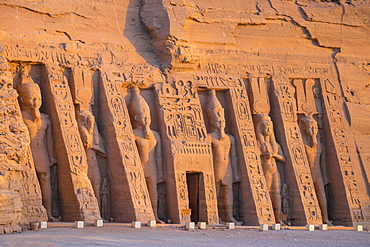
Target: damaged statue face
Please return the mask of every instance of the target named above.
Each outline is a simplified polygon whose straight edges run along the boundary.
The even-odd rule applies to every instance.
[[[316,121],[311,117],[305,117],[301,120],[304,124],[304,129],[305,133],[309,136],[316,136],[318,132],[318,125]]]
[[[38,85],[33,83],[31,83],[21,84],[18,90],[22,104],[25,107],[36,110],[40,108],[42,103],[41,93],[40,89]]]
[[[262,132],[264,136],[271,136],[273,132],[273,122],[270,120],[263,120],[262,123]]]
[[[150,115],[146,114],[140,114],[135,116],[135,120],[137,121],[140,126],[149,127],[151,123],[151,119]]]

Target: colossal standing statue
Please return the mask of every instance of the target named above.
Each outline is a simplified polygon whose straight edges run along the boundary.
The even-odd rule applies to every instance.
[[[140,94],[140,90],[137,88],[133,88],[131,101],[129,106],[129,110],[132,116],[133,120],[135,140],[143,167],[145,177],[151,202],[157,223],[163,223],[158,217],[157,209],[158,201],[157,183],[159,182],[159,179],[163,180],[162,161],[162,154],[161,139],[159,133],[150,129],[151,122],[150,109],[146,101]]]
[[[259,143],[261,161],[266,181],[267,186],[271,199],[274,210],[275,218],[277,223],[282,223],[281,214],[281,196],[280,192],[281,188],[281,183],[279,171],[276,162],[276,160],[283,162],[286,162],[284,157],[280,146],[275,139],[273,123],[268,115],[264,114],[255,114],[256,122],[256,136]]]
[[[54,154],[54,147],[53,143],[51,122],[49,116],[40,112],[40,108],[42,103],[41,92],[39,87],[28,75],[23,77],[22,82],[17,88],[19,95],[19,101],[22,113],[23,120],[29,131],[31,142],[31,149],[37,174],[40,184],[43,204],[46,210],[50,221],[55,221],[56,219],[52,215],[52,194],[50,172],[50,166],[57,163]]]
[[[94,90],[91,71],[79,68],[73,68],[71,72],[69,83],[71,90],[76,112],[76,119],[78,123],[78,128],[86,154],[88,166],[87,176],[91,182],[95,196],[100,207],[102,203],[100,198],[101,190],[101,175],[97,156],[106,157],[106,155],[99,131],[92,111],[92,106],[94,103],[93,89]]]
[[[88,177],[91,181],[94,193],[98,201],[99,205],[101,205],[100,197],[101,189],[101,177],[98,162],[96,155],[97,154],[103,157],[107,156],[106,155],[104,149],[100,141],[100,136],[98,132],[97,127],[95,123],[95,119],[90,109],[89,104],[81,104],[80,108],[77,112],[77,121],[79,126],[79,130],[84,147],[86,151],[87,160],[88,164]],[[91,93],[90,91],[86,90],[87,91]]]
[[[320,135],[318,131],[318,125],[316,121],[311,115],[299,118],[299,125],[301,129],[302,136],[308,160],[315,189],[318,199],[321,210],[322,215],[323,223],[327,224],[331,224],[328,218],[327,204],[325,190],[324,185],[330,182],[326,175],[326,169],[322,169],[321,163],[324,158],[323,153],[323,146],[320,139]]]
[[[213,160],[217,193],[224,203],[226,215],[224,221],[237,223],[233,216],[233,190],[232,186],[234,181],[239,181],[237,165],[237,159],[235,145],[235,140],[233,136],[225,133],[225,123],[224,110],[217,98],[214,90],[210,90],[205,110],[207,114],[210,126],[209,139],[211,143],[212,147]]]

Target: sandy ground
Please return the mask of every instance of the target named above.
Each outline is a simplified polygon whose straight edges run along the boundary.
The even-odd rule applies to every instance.
[[[286,230],[261,232],[255,229],[212,229],[188,231],[181,227],[175,226],[170,226],[153,228],[143,227],[139,229],[131,228],[127,226],[107,225],[101,228],[89,227],[82,229],[77,229],[70,227],[42,229],[38,231],[28,231],[20,233],[3,235],[0,236],[0,246],[14,246],[18,247],[25,246],[177,246],[271,246],[275,247],[284,246],[323,246],[327,247],[334,246],[354,246],[358,247],[365,246],[370,247],[370,232],[366,231],[362,232],[357,232],[353,230],[339,230],[317,231],[311,232],[303,230]]]

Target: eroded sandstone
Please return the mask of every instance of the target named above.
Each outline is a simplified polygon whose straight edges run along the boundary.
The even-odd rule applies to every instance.
[[[175,222],[202,221],[213,223],[234,221],[248,225],[271,224],[278,222],[300,225],[328,223],[345,225],[370,224],[369,178],[370,174],[369,109],[370,57],[369,46],[370,4],[369,0],[297,1],[260,0],[256,1],[132,0],[118,3],[110,0],[78,1],[73,2],[12,0],[0,2],[0,53],[1,134],[0,139],[0,233],[20,230],[19,226],[35,220],[93,221],[100,218],[121,222],[154,220]],[[37,106],[32,106],[30,91],[22,90],[23,85],[34,83],[39,89]],[[37,138],[44,148],[35,144],[35,130],[44,130]],[[40,171],[41,163],[48,171]]]

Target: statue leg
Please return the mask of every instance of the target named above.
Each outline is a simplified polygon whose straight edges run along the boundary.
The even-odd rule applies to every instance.
[[[276,222],[282,224],[281,213],[281,198],[280,191],[281,187],[280,184],[280,180],[279,173],[278,172],[274,172],[276,173],[272,174],[272,181],[270,191],[270,195],[272,202],[275,216]]]
[[[221,216],[220,212],[222,211],[221,207],[221,203],[220,202],[224,201],[224,197],[222,196],[224,196],[223,191],[224,187],[222,186],[222,182],[220,181],[216,181],[215,186],[216,184],[216,189],[217,203],[218,201],[217,205],[219,213],[219,217],[222,221],[224,220]]]
[[[324,224],[331,224],[328,218],[328,214],[326,197],[324,185],[324,181],[322,177],[321,172],[318,175],[318,172],[315,172],[315,174],[312,172],[313,179],[315,190],[317,196],[321,211],[322,215],[322,219]]]
[[[157,182],[157,177],[155,176],[145,177],[147,185],[150,198],[154,213],[157,223],[165,223],[158,219],[158,208],[157,210],[158,205],[158,201]]]
[[[51,221],[56,221],[56,220],[52,215],[52,193],[51,182],[50,178],[51,178],[50,174],[50,170],[49,172],[45,172],[37,173],[39,179],[42,195],[42,199],[43,205],[45,208],[47,212],[48,218]]]
[[[98,204],[100,204],[100,200],[101,182],[101,177],[97,159],[95,151],[91,149],[87,149],[89,150],[86,150],[88,165],[88,177],[90,180],[91,181],[94,192],[95,195],[98,202]]]
[[[237,223],[237,222],[233,216],[233,196],[232,183],[223,186],[224,198],[224,202],[226,214],[226,222],[232,222]]]

